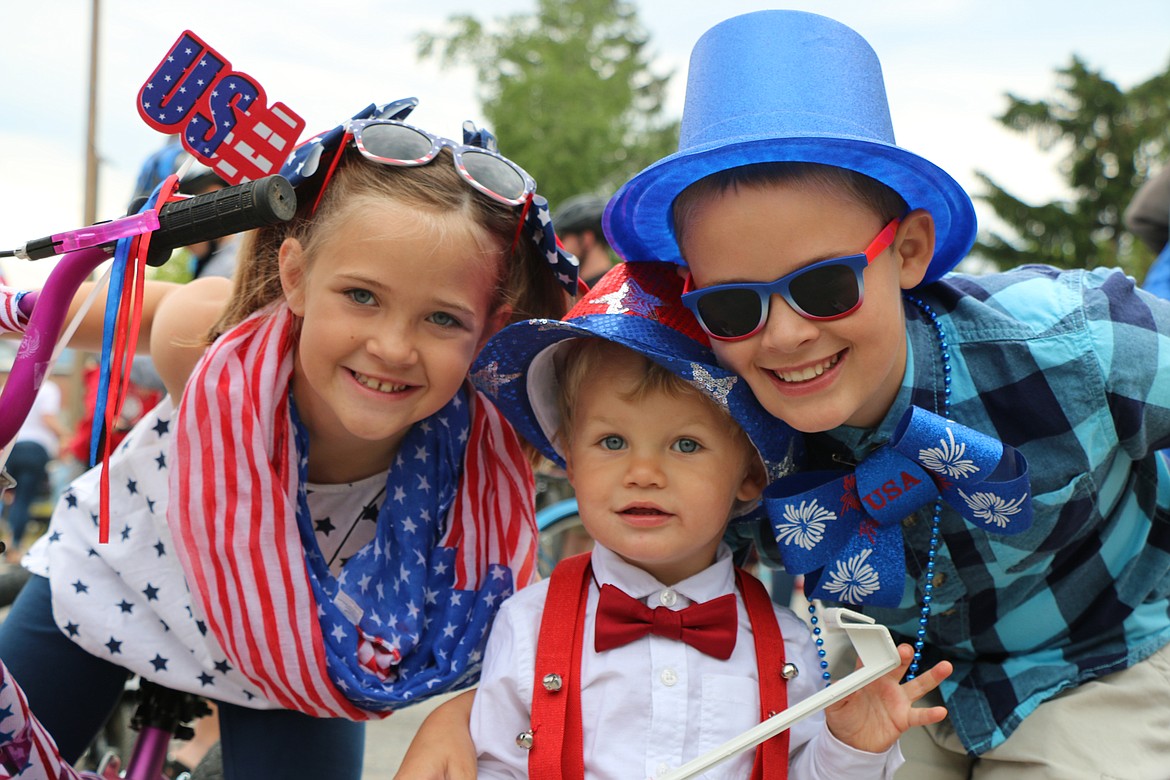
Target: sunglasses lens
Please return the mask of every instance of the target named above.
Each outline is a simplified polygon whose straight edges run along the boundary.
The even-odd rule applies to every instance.
[[[849,312],[857,306],[860,292],[858,283],[857,272],[852,268],[843,264],[827,264],[812,269],[790,280],[789,285],[789,294],[804,313],[812,317],[829,318],[840,316]]]
[[[391,124],[370,124],[360,130],[361,143],[368,154],[388,160],[403,161],[411,161],[425,158],[432,148],[432,140],[425,135],[409,127]]]
[[[716,289],[698,298],[696,307],[698,315],[707,331],[716,338],[740,338],[754,331],[761,321],[761,303],[759,295],[754,290],[744,289]]]
[[[524,177],[515,169],[500,158],[494,155],[465,148],[461,155],[463,165],[469,177],[482,187],[503,198],[518,202],[527,195]]]

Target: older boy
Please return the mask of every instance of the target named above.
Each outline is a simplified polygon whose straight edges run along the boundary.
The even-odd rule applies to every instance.
[[[953,660],[956,674],[939,689],[950,716],[902,741],[908,761],[899,778],[1165,777],[1170,756],[1170,476],[1154,452],[1170,442],[1170,305],[1135,289],[1132,280],[1109,270],[1067,272],[1036,266],[979,278],[947,274],[971,247],[976,225],[969,197],[943,170],[895,145],[878,60],[861,36],[830,19],[800,12],[766,11],[727,20],[701,38],[692,57],[679,152],[643,170],[614,197],[605,221],[612,244],[625,258],[674,261],[689,270],[687,304],[704,324],[721,363],[744,378],[767,411],[808,435],[811,460],[834,472],[792,477],[769,489],[772,536],[789,567],[805,573],[812,595],[852,602],[916,645],[916,657]],[[954,430],[911,454],[940,468],[931,473],[908,471],[902,440],[922,436],[909,416],[917,406],[954,421]],[[955,482],[994,469],[994,477],[971,488]],[[907,499],[929,484],[926,498]]]

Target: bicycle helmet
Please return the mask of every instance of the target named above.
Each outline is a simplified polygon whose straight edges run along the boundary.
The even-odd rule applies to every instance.
[[[177,136],[173,136],[165,145],[147,157],[141,167],[130,204],[133,211],[150,196],[154,190],[166,177],[179,171],[192,158],[179,142]],[[214,170],[195,159],[181,180],[179,186],[179,192],[185,194],[198,194],[215,185],[226,187],[226,183]]]
[[[569,198],[564,201],[554,216],[554,223],[559,234],[564,235],[587,231],[592,231],[600,238],[605,238],[602,229],[602,216],[607,203],[607,199],[593,194],[580,194]]]

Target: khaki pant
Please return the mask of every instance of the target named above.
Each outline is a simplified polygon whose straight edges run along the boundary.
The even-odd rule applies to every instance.
[[[1170,780],[1170,647],[1165,647],[1142,663],[1066,691],[1038,707],[1003,744],[975,759],[967,755],[948,721],[911,730],[900,739],[907,762],[896,775],[897,780],[1156,780]]]

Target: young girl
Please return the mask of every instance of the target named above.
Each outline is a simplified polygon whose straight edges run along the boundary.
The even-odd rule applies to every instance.
[[[400,123],[415,101],[399,101],[381,112],[373,107],[299,148],[284,171],[297,188],[299,209],[291,223],[256,231],[243,252],[234,286],[219,278],[150,288],[143,325],[170,398],[137,426],[110,466],[112,543],[95,544],[98,471],[86,473],[63,494],[45,541],[30,558],[36,576],[0,630],[0,654],[69,760],[75,759],[105,718],[130,671],[218,701],[227,777],[309,776],[359,778],[362,748],[360,721],[475,681],[488,624],[501,600],[533,579],[535,532],[530,468],[514,432],[466,382],[469,365],[487,338],[512,317],[559,316],[575,279],[575,261],[557,251],[545,204],[526,173],[496,153],[490,133],[465,128],[465,146]]]

